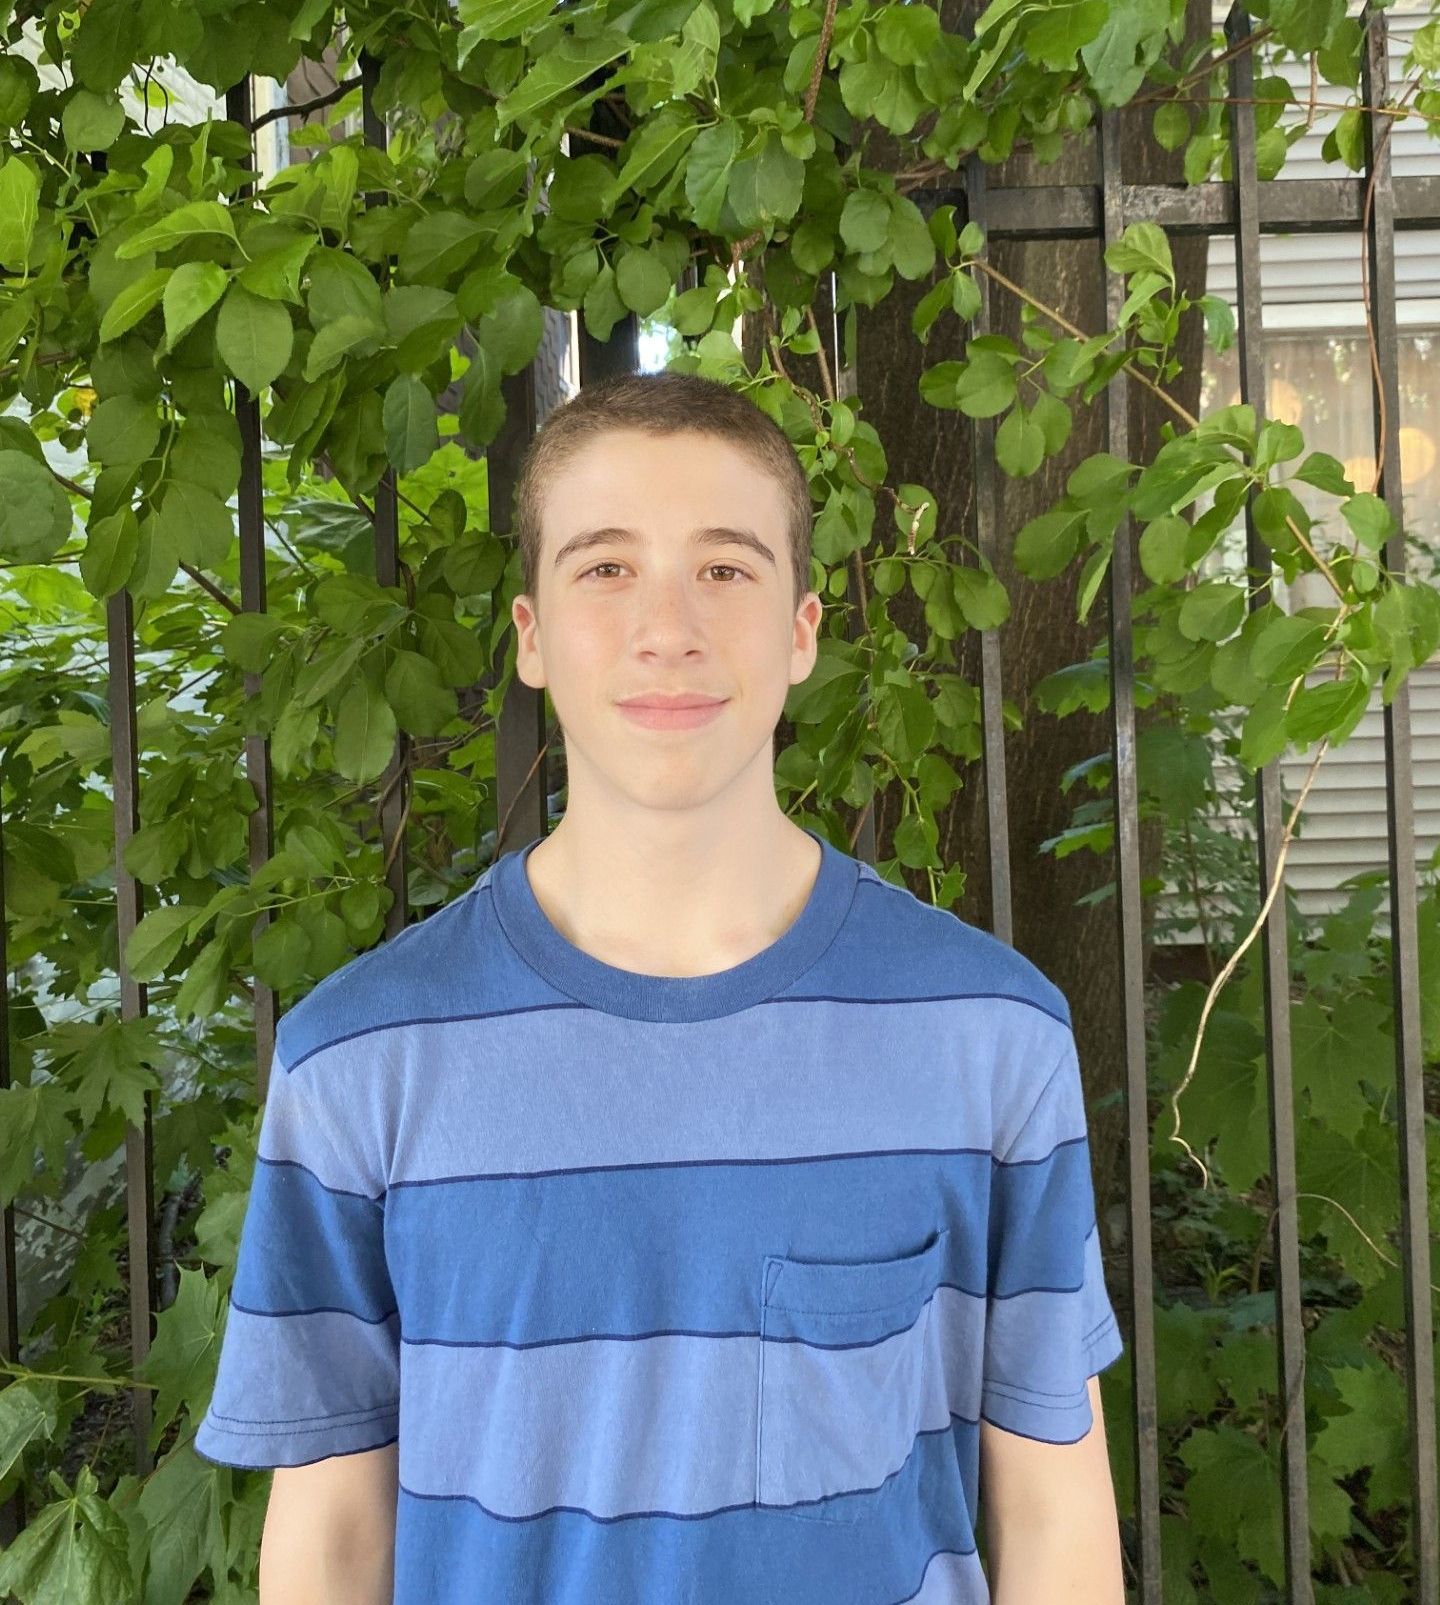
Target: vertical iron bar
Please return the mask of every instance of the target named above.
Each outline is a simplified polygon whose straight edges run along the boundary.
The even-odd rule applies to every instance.
[[[397,732],[394,752],[380,779],[379,824],[384,855],[384,876],[393,897],[384,922],[387,939],[404,929],[409,915],[405,828],[411,804],[410,738],[403,730]],[[397,485],[394,467],[387,465],[376,488],[374,506],[374,555],[376,584],[393,588],[400,580]],[[365,142],[376,150],[385,151],[389,143],[384,118],[376,112],[374,100],[381,62],[366,50],[359,56],[362,81],[362,117]],[[367,205],[385,204],[383,195],[368,194]],[[381,276],[388,279],[388,268]]]
[[[0,1358],[12,1366],[20,1362],[20,1343],[14,1206],[7,1202],[0,1217]],[[0,1095],[11,1087],[10,1029],[8,982],[8,927],[5,910],[3,809],[0,809]],[[0,1548],[8,1547],[26,1525],[25,1492],[23,1482],[18,1484],[0,1506]],[[0,1380],[0,1389],[10,1384],[10,1378]]]
[[[264,545],[262,459],[259,401],[238,379],[232,383],[235,413],[242,443],[240,478],[237,491],[237,513],[242,612],[263,613],[267,606]],[[254,732],[244,737],[244,770],[257,796],[257,807],[247,821],[248,865],[253,876],[273,856],[274,828],[270,742],[266,735]],[[256,1093],[259,1104],[266,1100],[278,1012],[278,996],[257,975],[252,978],[253,1014],[257,1070]],[[253,89],[249,76],[226,92],[227,117],[248,129],[253,119]],[[245,671],[244,686],[248,699],[260,696],[262,676]],[[268,910],[261,910],[254,923],[251,937],[257,941],[271,921]],[[251,197],[254,185],[237,187],[236,199]]]
[[[837,309],[839,286],[839,276],[833,271],[827,274],[826,301],[826,319],[830,328],[831,359],[836,398],[848,401],[857,394],[858,380],[856,364],[847,360],[844,326],[845,320]],[[864,805],[852,847],[853,855],[862,861],[874,865],[878,853],[875,817],[875,799],[873,794]],[[849,611],[847,615],[847,638],[859,641],[866,633],[866,624],[855,579],[855,566],[851,563],[847,591]]]
[[[1116,529],[1109,571],[1108,614],[1111,693],[1117,932],[1126,1058],[1129,1265],[1133,1331],[1130,1338],[1134,1383],[1134,1460],[1141,1605],[1162,1605],[1160,1494],[1149,1157],[1148,1089],[1145,1036],[1132,621],[1133,571],[1133,525],[1128,513]],[[1124,229],[1119,113],[1112,108],[1101,111],[1099,137],[1104,248],[1119,238]],[[1123,462],[1130,458],[1127,378],[1117,372],[1105,388],[1106,449]],[[1115,328],[1125,296],[1122,276],[1103,267],[1107,327]]]
[[[1008,800],[1003,701],[1003,667],[999,629],[980,631],[983,762],[991,888],[991,932],[1012,946],[1014,939],[1013,890],[1008,822]],[[993,418],[974,418],[970,422],[977,545],[986,562],[997,567],[997,502]],[[986,179],[983,161],[973,153],[965,159],[966,219],[986,228]],[[975,337],[991,332],[991,295],[988,274],[976,274],[981,303],[972,323]]]
[[[139,827],[137,742],[135,714],[135,657],[133,596],[123,586],[106,601],[108,680],[113,794],[118,966],[121,1020],[141,1019],[147,1012],[147,987],[131,974],[124,950],[143,913],[140,882],[124,867],[125,850]],[[139,1376],[151,1345],[157,1261],[153,1199],[153,1090],[144,1093],[142,1125],[127,1124],[125,1136],[127,1203],[128,1278],[132,1371]],[[143,1477],[154,1468],[148,1440],[154,1416],[150,1389],[138,1386],[132,1391],[131,1408],[135,1475]]]
[[[1406,1365],[1411,1478],[1414,1500],[1411,1519],[1416,1605],[1435,1605],[1440,1596],[1440,1510],[1437,1506],[1436,1403],[1428,1228],[1425,1115],[1421,1034],[1412,741],[1408,680],[1403,680],[1383,712],[1385,748],[1392,974],[1401,1204],[1401,1260],[1407,1336]],[[1373,377],[1376,455],[1381,467],[1378,491],[1393,517],[1393,530],[1385,549],[1386,567],[1403,583],[1406,567],[1399,440],[1400,414],[1394,237],[1394,204],[1390,144],[1393,120],[1365,117],[1366,169],[1374,187],[1365,243],[1374,347]],[[1361,98],[1367,106],[1379,106],[1390,98],[1387,18],[1382,10],[1366,5]]]
[[[508,683],[496,720],[497,836],[494,849],[495,858],[547,833],[548,825],[549,765],[546,738],[546,688],[527,685],[516,676]],[[485,451],[491,531],[506,538],[513,533],[513,497],[523,456],[539,424],[533,361],[516,374],[501,377],[501,391],[505,406],[505,420]]]
[[[1278,1377],[1282,1415],[1280,1431],[1286,1595],[1289,1605],[1308,1605],[1313,1598],[1309,1535],[1305,1409],[1305,1340],[1301,1308],[1287,914],[1283,884],[1264,923],[1261,947],[1269,1096]],[[1242,47],[1252,31],[1248,13],[1237,3],[1226,18],[1227,43],[1233,52],[1229,66],[1239,357],[1241,399],[1254,407],[1258,427],[1266,415],[1266,392],[1252,50]],[[1257,848],[1262,900],[1276,873],[1284,818],[1279,758],[1262,766],[1255,778]],[[1254,578],[1273,574],[1272,554],[1255,529],[1252,498],[1247,497],[1245,511],[1247,567]],[[1269,587],[1256,587],[1247,600],[1251,612],[1269,602]]]

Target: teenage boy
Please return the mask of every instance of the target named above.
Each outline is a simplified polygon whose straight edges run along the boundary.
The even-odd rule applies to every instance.
[[[590,386],[551,415],[531,445],[515,500],[526,590],[513,604],[519,678],[549,691],[564,738],[567,802],[556,829],[493,861],[455,901],[328,976],[281,1019],[216,1387],[195,1447],[225,1465],[276,1468],[261,1545],[261,1605],[981,1605],[1123,1605],[1119,1539],[1096,1375],[1123,1351],[1102,1271],[1076,1051],[1065,996],[1011,946],[929,904],[785,814],[776,800],[773,737],[787,694],[814,666],[823,605],[810,586],[811,501],[804,469],[784,432],[750,400],[702,376],[663,372]],[[982,1488],[987,1569],[976,1554]]]

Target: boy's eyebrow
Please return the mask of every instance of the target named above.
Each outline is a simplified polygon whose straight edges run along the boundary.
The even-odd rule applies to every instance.
[[[750,530],[718,526],[705,526],[692,531],[691,539],[703,545],[737,544],[750,549],[776,567],[776,558],[766,543]],[[639,537],[634,530],[621,527],[601,527],[579,533],[563,543],[554,556],[554,566],[558,566],[566,559],[597,545],[608,542],[635,542]]]

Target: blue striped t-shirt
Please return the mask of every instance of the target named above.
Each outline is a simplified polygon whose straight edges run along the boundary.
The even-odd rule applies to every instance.
[[[1092,1425],[1086,1381],[1123,1352],[1101,1265],[1078,1063],[1064,994],[1011,946],[911,894],[812,832],[822,849],[820,872],[801,914],[778,940],[742,964],[704,977],[658,977],[608,966],[561,936],[529,888],[524,849],[503,854],[452,903],[329,975],[281,1020],[214,1393],[195,1445],[210,1460],[243,1467],[294,1466],[399,1441],[394,1601],[409,1605],[976,1605],[990,1597],[977,1556],[979,1421],[1050,1443],[1074,1442]]]

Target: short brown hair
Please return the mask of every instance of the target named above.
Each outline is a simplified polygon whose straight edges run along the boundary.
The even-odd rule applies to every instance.
[[[779,482],[786,508],[795,606],[810,589],[810,567],[814,512],[806,472],[786,432],[756,404],[721,381],[693,373],[667,370],[628,374],[582,386],[574,396],[550,412],[526,448],[516,485],[514,505],[515,534],[520,546],[524,591],[535,600],[541,549],[541,493],[545,484],[583,444],[608,431],[628,428],[666,436],[685,431],[727,439]]]

